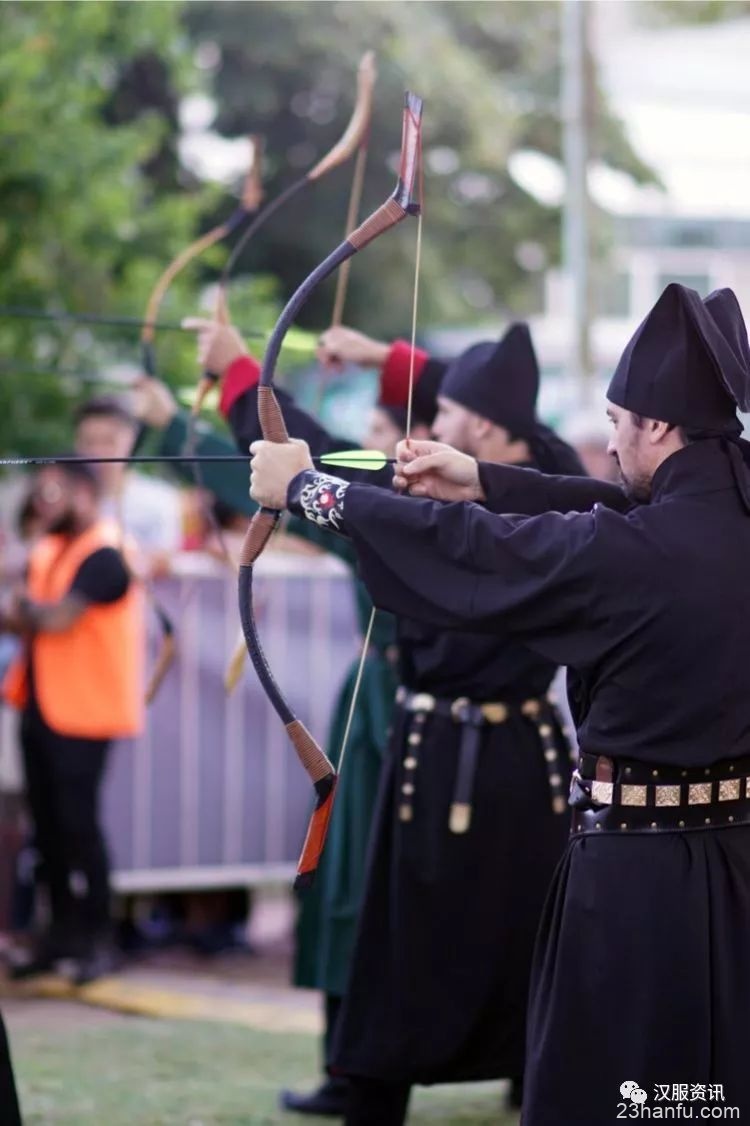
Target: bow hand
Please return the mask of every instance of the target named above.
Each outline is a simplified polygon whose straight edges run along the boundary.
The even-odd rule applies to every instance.
[[[358,331],[342,325],[332,327],[325,331],[318,340],[317,359],[326,370],[338,370],[347,365],[380,369],[387,359],[390,346],[386,343],[373,339]]]
[[[135,382],[132,394],[133,398],[132,405],[133,414],[142,425],[154,430],[164,431],[178,412],[178,403],[169,387],[157,378],[144,375]]]
[[[226,324],[219,321],[200,318],[186,318],[182,323],[184,328],[196,332],[198,362],[201,368],[220,380],[234,361],[249,354],[240,334],[231,324]]]
[[[291,439],[284,443],[262,440],[254,442],[249,449],[252,457],[250,496],[257,503],[265,508],[278,511],[286,507],[289,486],[295,477],[305,470],[313,468],[313,463],[307,443],[300,439]]]

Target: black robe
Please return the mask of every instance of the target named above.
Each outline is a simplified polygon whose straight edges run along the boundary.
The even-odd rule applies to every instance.
[[[377,604],[444,629],[472,628],[512,635],[549,660],[570,665],[576,674],[575,706],[581,750],[644,763],[710,769],[713,763],[750,754],[750,520],[737,492],[726,451],[712,439],[688,446],[667,459],[655,474],[651,504],[632,508],[618,489],[592,482],[550,481],[523,472],[482,471],[489,509],[539,511],[601,501],[591,512],[550,512],[529,518],[496,515],[477,505],[436,504],[352,485],[344,500],[345,528],[359,555],[361,572]],[[616,1119],[624,1080],[636,1081],[654,1103],[658,1084],[722,1084],[724,1105],[739,1107],[741,1119],[750,1114],[750,1074],[745,1057],[750,1028],[750,825],[723,823],[680,833],[581,835],[572,838],[546,906],[537,947],[530,1007],[524,1126],[600,1126]],[[477,937],[476,958],[486,956]]]
[[[399,816],[411,718],[397,708],[374,816],[367,880],[353,960],[330,1063],[336,1072],[394,1081],[427,1083],[520,1076],[524,1065],[525,1019],[533,943],[548,886],[567,841],[570,819],[567,809],[555,811],[537,724],[520,713],[521,703],[547,694],[557,664],[504,635],[447,631],[418,623],[403,604],[398,616],[400,679],[407,689],[453,700],[464,695],[474,701],[502,701],[514,705],[507,723],[483,728],[470,831],[460,836],[449,830],[462,728],[448,717],[429,716],[419,754],[412,820],[404,823]],[[306,439],[314,456],[344,447],[280,391],[279,395],[289,434]],[[238,398],[228,416],[236,437],[243,449],[259,436],[255,391]],[[390,497],[392,471],[390,467],[379,474],[351,473],[352,478],[369,482],[365,492]],[[571,769],[568,745],[555,719],[551,720],[565,793]]]

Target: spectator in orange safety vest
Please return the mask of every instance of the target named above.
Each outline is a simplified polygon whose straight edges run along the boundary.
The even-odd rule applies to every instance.
[[[8,670],[2,689],[6,701],[20,710],[20,735],[29,805],[49,901],[49,924],[28,959],[12,967],[15,978],[47,971],[66,961],[76,984],[87,982],[112,969],[115,961],[110,931],[110,893],[107,849],[99,821],[99,795],[111,740],[139,733],[143,719],[143,617],[140,592],[123,557],[119,528],[100,517],[98,479],[89,465],[61,463],[44,467],[36,476],[31,495],[46,532],[31,551],[26,588],[0,616],[0,628],[20,634],[24,641],[23,653]]]

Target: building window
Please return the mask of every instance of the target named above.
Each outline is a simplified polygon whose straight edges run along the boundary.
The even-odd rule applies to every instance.
[[[685,247],[712,247],[716,245],[717,239],[717,231],[715,226],[710,226],[697,223],[678,225],[668,228],[667,242],[671,245]]]
[[[617,271],[603,278],[596,290],[594,296],[594,303],[596,314],[603,317],[626,318],[630,316],[631,310],[631,275],[626,271]]]
[[[697,291],[701,297],[707,296],[712,288],[709,276],[705,273],[670,273],[664,272],[657,275],[657,290],[659,294],[671,283],[678,283],[686,287]]]

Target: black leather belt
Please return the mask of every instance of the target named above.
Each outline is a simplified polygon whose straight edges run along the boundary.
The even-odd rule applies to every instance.
[[[572,778],[570,803],[573,808],[572,833],[618,832],[642,833],[705,830],[750,823],[750,756],[720,760],[708,767],[685,767],[651,764],[635,760],[620,760],[584,753]]]
[[[455,786],[449,817],[449,829],[458,835],[468,831],[471,823],[474,787],[482,733],[484,726],[503,724],[514,712],[535,724],[542,745],[551,793],[552,807],[557,815],[567,811],[566,774],[561,763],[556,730],[559,725],[552,703],[547,698],[532,698],[517,704],[508,704],[500,701],[474,702],[466,697],[451,700],[426,693],[413,693],[400,686],[396,696],[397,706],[412,715],[407,734],[407,749],[402,763],[403,775],[399,815],[401,821],[412,821],[414,814],[414,797],[416,790],[416,773],[425,724],[429,715],[433,714],[448,718],[462,727]]]

